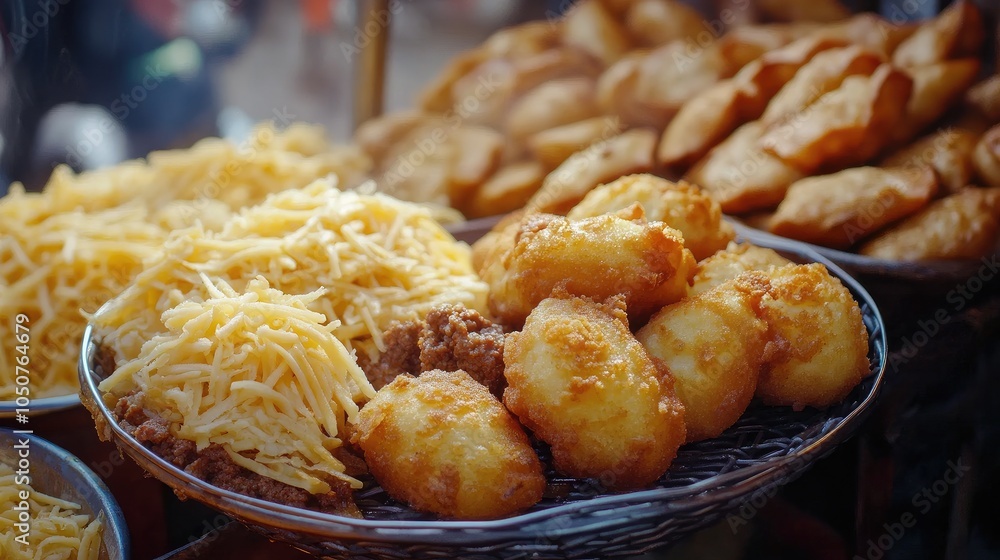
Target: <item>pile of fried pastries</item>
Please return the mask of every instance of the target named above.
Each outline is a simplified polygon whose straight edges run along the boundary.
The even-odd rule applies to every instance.
[[[359,362],[378,394],[362,407],[351,443],[358,446],[372,475],[391,496],[419,510],[457,519],[486,519],[514,514],[539,502],[547,482],[532,437],[550,447],[552,467],[564,476],[597,480],[609,492],[647,487],[666,474],[681,445],[716,437],[735,423],[755,398],[765,405],[824,408],[841,401],[869,374],[868,337],[859,306],[846,287],[821,264],[796,264],[769,249],[734,242],[732,228],[722,219],[719,204],[697,189],[647,174],[625,176],[592,190],[564,216],[526,212],[511,215],[473,246],[475,267],[490,287],[488,316],[460,306],[440,306],[422,320],[394,324],[384,335],[387,349],[376,359]]]
[[[853,15],[834,1],[752,3],[707,19],[676,0],[581,0],[561,19],[529,23],[497,32],[478,47],[455,57],[420,95],[417,108],[372,120],[357,131],[355,141],[373,159],[378,187],[400,198],[453,205],[469,218],[504,213],[527,207],[533,211],[563,214],[596,186],[628,173],[649,172],[697,185],[719,201],[725,213],[742,216],[752,226],[795,239],[893,261],[977,258],[992,251],[1000,234],[1000,76],[981,79],[985,32],[982,15],[971,1],[957,1],[935,18],[918,24],[898,24],[870,13]]]

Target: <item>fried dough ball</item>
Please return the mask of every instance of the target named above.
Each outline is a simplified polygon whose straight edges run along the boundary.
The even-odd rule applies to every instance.
[[[539,302],[550,296],[554,288],[561,285],[571,294],[602,300],[618,294],[625,295],[630,317],[640,321],[665,305],[679,300],[686,295],[695,263],[690,251],[685,249],[679,232],[660,222],[633,221],[614,215],[606,215],[576,220],[554,215],[536,214],[527,217],[522,223],[513,248],[501,256],[499,265],[486,268],[483,278],[490,286],[490,310],[505,324],[518,327]]]
[[[360,412],[356,440],[374,477],[390,495],[409,504],[416,509],[458,519],[488,519],[508,515],[531,506],[540,500],[546,484],[540,462],[522,428],[497,399],[465,372],[432,371],[417,377],[402,375],[380,390]]]
[[[738,244],[732,241],[725,251],[721,251],[703,261],[699,262],[692,287],[690,291],[691,295],[699,295],[715,288],[735,278],[744,272],[755,271],[762,271],[766,272],[776,267],[780,267],[793,263],[771,249],[759,247],[748,243]]]
[[[757,394],[766,404],[791,406],[798,411],[807,406],[823,408],[840,401],[869,373],[868,338],[859,306],[845,286],[821,264],[790,265],[769,272],[771,287],[770,296],[763,301],[763,316],[770,329],[773,353],[766,362],[757,385]]]
[[[651,355],[663,363],[674,378],[677,394],[684,406],[688,443],[718,436],[740,418],[753,398],[761,367],[766,355],[768,336],[767,324],[758,316],[761,301],[767,293],[768,279],[762,272],[750,272],[700,295],[689,298],[661,310],[635,336]]]
[[[643,207],[647,221],[662,221],[667,225],[680,231],[683,236],[685,247],[690,250],[696,260],[701,260],[724,248],[735,236],[732,226],[722,220],[722,213],[718,203],[695,187],[684,182],[676,183],[648,174],[638,174],[622,177],[610,183],[598,187],[589,193],[567,215],[571,220],[597,216],[622,210],[637,202]]]
[[[617,296],[602,304],[562,293],[541,302],[529,315],[523,331],[508,335],[504,353],[505,373],[509,385],[504,394],[504,404],[538,437],[551,445],[554,467],[560,472],[573,477],[598,478],[606,488],[621,489],[641,487],[656,480],[665,473],[685,438],[684,411],[674,393],[672,379],[659,368],[629,331],[623,296]]]

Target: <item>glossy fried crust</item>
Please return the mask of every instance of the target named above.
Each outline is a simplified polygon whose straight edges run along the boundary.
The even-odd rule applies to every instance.
[[[666,471],[685,438],[683,407],[674,394],[672,378],[659,368],[629,331],[622,297],[616,297],[601,305],[589,299],[560,294],[541,302],[528,318],[523,331],[509,334],[505,347],[505,374],[509,384],[504,394],[504,402],[535,435],[551,445],[554,465],[559,472],[575,477],[596,478],[607,488],[620,489],[640,487],[656,480]]]
[[[773,353],[766,362],[757,386],[757,393],[767,405],[790,405],[797,410],[808,406],[823,408],[840,401],[869,373],[868,352],[868,338],[859,307],[847,289],[820,264],[792,265],[773,270],[770,274],[771,293],[763,302],[763,315],[769,326]]]
[[[864,255],[883,259],[909,261],[937,259],[977,259],[991,252],[1000,241],[1000,188],[984,189],[971,187],[932,203],[925,209],[893,226],[862,246],[859,252]]]
[[[753,398],[761,366],[767,354],[768,331],[766,323],[758,316],[761,303],[769,288],[767,276],[759,272],[748,272],[700,295],[688,298],[665,308],[654,316],[635,336],[653,357],[660,360],[674,378],[677,395],[684,405],[688,442],[716,437],[738,420]]]
[[[690,291],[691,295],[698,295],[713,289],[735,278],[743,273],[751,271],[768,271],[775,267],[779,267],[793,263],[771,249],[759,247],[748,243],[737,244],[733,241],[726,249],[698,263],[693,285]]]
[[[558,286],[563,286],[568,293],[600,300],[619,294],[624,295],[631,319],[642,320],[660,308],[685,296],[695,263],[690,251],[685,249],[680,233],[660,222],[631,221],[614,215],[606,215],[578,220],[549,215],[531,215],[522,223],[513,248],[502,256],[496,264],[485,271],[483,278],[490,286],[490,309],[502,322],[515,327],[521,325],[530,312]]]
[[[722,220],[722,212],[718,203],[695,187],[683,182],[676,183],[648,174],[637,174],[622,177],[610,183],[598,187],[591,192],[566,215],[571,219],[578,219],[616,212],[638,202],[642,206],[647,220],[663,222],[667,225],[680,231],[683,237],[685,247],[690,250],[696,260],[701,260],[724,248],[735,236],[732,226]]]
[[[456,519],[485,519],[506,516],[531,506],[541,499],[545,484],[540,462],[522,428],[497,399],[465,373],[433,371],[416,378],[402,375],[385,387],[361,410],[356,441],[364,451],[365,459],[376,480],[394,497],[417,509]]]

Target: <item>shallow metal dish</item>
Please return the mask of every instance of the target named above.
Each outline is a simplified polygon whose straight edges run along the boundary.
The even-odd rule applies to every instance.
[[[83,512],[100,518],[103,524],[101,549],[99,555],[100,560],[127,560],[131,557],[128,529],[119,506],[103,481],[78,458],[54,444],[34,435],[16,434],[8,429],[0,428],[0,461],[17,465],[18,457],[14,447],[19,439],[29,438],[31,485],[33,490],[80,504]]]
[[[35,416],[58,411],[74,407],[80,405],[80,398],[78,392],[73,394],[42,398],[31,399],[29,416]],[[14,417],[18,408],[24,408],[18,406],[15,401],[0,401],[0,418],[10,418]]]
[[[676,540],[715,521],[752,499],[798,477],[813,463],[852,435],[871,408],[882,385],[887,355],[883,320],[869,294],[839,267],[811,249],[789,240],[762,243],[799,262],[821,262],[840,278],[861,305],[870,343],[869,357],[871,373],[842,403],[823,411],[752,405],[738,423],[718,438],[682,447],[669,472],[649,489],[619,494],[603,494],[594,481],[567,479],[548,471],[549,488],[542,502],[521,515],[493,521],[443,521],[415,511],[389,498],[372,479],[355,496],[366,518],[360,520],[275,504],[219,489],[180,470],[148,450],[120,428],[97,386],[103,374],[96,363],[97,343],[90,327],[84,334],[80,365],[83,404],[90,409],[102,438],[112,440],[148,472],[181,494],[206,504],[244,522],[269,537],[291,542],[300,548],[328,558],[533,558],[600,557],[639,554]]]

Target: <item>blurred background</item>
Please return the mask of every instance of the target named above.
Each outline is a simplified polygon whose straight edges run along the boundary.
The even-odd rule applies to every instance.
[[[66,162],[78,170],[109,165],[162,148],[185,147],[204,136],[217,135],[237,139],[246,134],[253,123],[263,119],[300,120],[324,125],[333,139],[347,141],[351,132],[351,76],[360,51],[372,37],[356,23],[357,0],[3,0],[0,4],[0,30],[4,47],[0,54],[0,196],[12,180],[23,181],[29,189],[41,188],[55,163]],[[495,30],[522,21],[555,17],[573,4],[573,0],[392,0],[389,5],[393,20],[386,83],[385,110],[408,108],[418,90],[450,57],[477,44]],[[850,7],[902,14],[914,20],[934,14],[945,2],[937,0],[855,0]],[[708,16],[725,0],[688,1]],[[732,0],[732,4],[746,8],[746,0]]]

